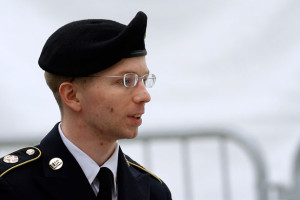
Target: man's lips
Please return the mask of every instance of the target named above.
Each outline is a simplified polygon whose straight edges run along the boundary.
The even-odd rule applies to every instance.
[[[141,117],[144,113],[140,114],[133,114],[128,116],[128,117],[137,118],[135,119],[140,119]]]
[[[141,125],[142,124],[142,120],[141,115],[135,115],[131,116],[128,116],[129,122],[131,125],[136,126],[136,127]]]

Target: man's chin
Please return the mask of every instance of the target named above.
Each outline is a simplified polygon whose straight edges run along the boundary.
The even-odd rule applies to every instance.
[[[127,131],[129,132],[124,135],[125,136],[124,139],[132,139],[136,137],[137,137],[138,133],[138,129],[137,128],[134,130]]]

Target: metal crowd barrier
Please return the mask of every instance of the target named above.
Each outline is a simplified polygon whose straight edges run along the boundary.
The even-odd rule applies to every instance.
[[[223,200],[231,200],[231,192],[229,176],[229,164],[227,147],[226,143],[230,141],[235,143],[242,148],[249,157],[252,162],[254,168],[255,174],[255,178],[256,200],[268,200],[268,193],[267,170],[262,155],[260,148],[251,138],[231,131],[219,130],[202,130],[199,129],[195,130],[190,130],[166,131],[166,134],[159,134],[155,133],[147,134],[142,134],[134,140],[138,140],[143,143],[144,152],[144,156],[146,161],[146,166],[151,166],[150,159],[151,161],[149,150],[149,143],[154,142],[157,140],[172,140],[176,139],[180,141],[181,145],[181,158],[186,168],[190,168],[191,160],[188,146],[190,141],[194,139],[200,138],[207,139],[205,138],[216,139],[219,141],[220,145],[219,144],[220,149],[219,150],[221,163],[220,168],[222,176],[222,181]],[[193,193],[191,183],[191,177],[190,170],[183,170],[185,198],[187,200],[193,200]]]

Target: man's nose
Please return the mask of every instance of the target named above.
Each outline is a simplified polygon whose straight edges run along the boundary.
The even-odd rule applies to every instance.
[[[143,82],[141,81],[139,81],[136,86],[135,89],[133,100],[136,103],[146,103],[150,102],[151,98],[151,97],[146,88]]]

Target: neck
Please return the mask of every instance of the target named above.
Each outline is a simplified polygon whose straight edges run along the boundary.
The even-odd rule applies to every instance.
[[[104,164],[111,156],[114,152],[117,145],[115,140],[111,140],[99,137],[99,134],[95,133],[90,130],[88,130],[85,126],[84,127],[80,121],[72,120],[71,119],[72,123],[70,123],[66,120],[62,120],[61,127],[62,130],[64,135],[75,145],[89,156],[100,166]]]

